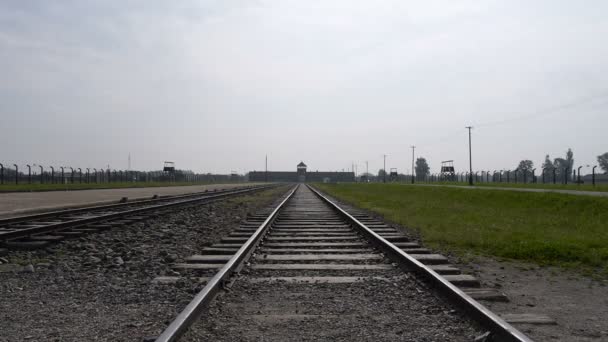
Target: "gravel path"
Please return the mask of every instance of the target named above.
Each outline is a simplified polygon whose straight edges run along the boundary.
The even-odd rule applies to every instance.
[[[182,279],[177,285],[152,284],[152,279],[162,275],[176,275],[169,265],[195,253],[202,247],[217,241],[238,226],[248,213],[253,213],[270,204],[287,190],[285,187],[182,210],[154,220],[62,242],[45,250],[29,252],[12,252],[4,258],[11,262],[0,265],[0,307],[1,341],[141,341],[144,337],[158,335],[167,323],[175,317],[201,287],[195,280]],[[15,264],[32,264],[24,268]]]
[[[391,281],[372,280],[348,284],[288,284],[280,281],[252,284],[245,280],[238,281],[232,289],[212,303],[209,313],[185,335],[184,341],[373,341],[471,341],[481,333],[464,317],[411,278],[398,278]]]

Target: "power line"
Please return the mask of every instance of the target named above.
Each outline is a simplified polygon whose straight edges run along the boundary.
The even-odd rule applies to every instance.
[[[550,107],[526,114],[518,116],[513,118],[483,123],[476,124],[476,127],[484,127],[500,125],[502,124],[520,121],[525,119],[542,117],[556,112],[561,111],[566,109],[575,108],[579,106],[584,105],[595,100],[604,98],[608,96],[608,92],[605,92],[581,98],[571,102]]]
[[[497,126],[503,124],[520,121],[527,119],[541,117],[552,114],[556,112],[581,106],[602,98],[608,98],[608,92],[604,92],[580,98],[574,101],[567,103],[558,105],[508,119],[488,122],[477,124],[474,126],[479,127]],[[454,131],[443,136],[428,144],[423,144],[421,147],[426,149],[450,141],[457,136],[460,136],[460,130],[454,130]],[[597,103],[595,107],[598,105],[608,105],[608,101],[604,101]]]

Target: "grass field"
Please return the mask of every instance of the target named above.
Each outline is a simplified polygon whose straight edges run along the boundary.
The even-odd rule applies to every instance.
[[[55,191],[76,190],[99,189],[133,188],[150,187],[186,186],[194,185],[217,184],[220,183],[184,182],[177,182],[173,183],[165,182],[119,182],[115,183],[92,183],[88,184],[84,183],[64,184],[8,184],[0,185],[0,193],[5,192],[21,192],[44,191]]]
[[[569,190],[588,191],[595,191],[608,192],[608,184],[598,184],[594,186],[590,184],[560,184],[544,183],[546,184],[538,183],[505,183],[507,182],[499,183],[487,183],[475,182],[474,186],[487,187],[521,188],[551,189]],[[434,182],[430,183],[418,182],[421,184],[453,185],[464,186],[468,186],[467,182]],[[405,185],[410,183],[401,183]]]
[[[421,187],[396,184],[317,184],[318,188],[342,200],[383,215],[387,219],[417,231],[426,245],[465,256],[471,253],[533,262],[543,265],[555,265],[579,268],[587,273],[593,273],[604,277],[608,276],[608,198],[601,198],[550,193],[538,193],[499,191],[481,191],[444,187]]]

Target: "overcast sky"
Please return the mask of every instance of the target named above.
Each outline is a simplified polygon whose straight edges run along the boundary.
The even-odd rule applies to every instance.
[[[515,0],[435,1],[220,1],[31,0],[0,2],[0,163],[36,163],[58,166],[126,168],[129,151],[134,169],[159,169],[164,160],[175,161],[178,168],[207,172],[262,170],[267,153],[271,170],[293,170],[301,159],[313,170],[342,170],[357,162],[359,171],[365,171],[365,160],[374,174],[382,165],[382,154],[387,154],[387,166],[406,173],[411,167],[411,145],[417,145],[416,155],[426,157],[433,171],[438,171],[441,160],[454,159],[457,170],[468,167],[467,125],[473,125],[473,165],[477,170],[514,169],[520,159],[532,159],[539,168],[545,154],[561,158],[569,147],[573,148],[576,166],[596,163],[595,156],[608,151],[608,1]]]

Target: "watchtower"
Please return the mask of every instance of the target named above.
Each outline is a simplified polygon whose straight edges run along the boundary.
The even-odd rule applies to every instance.
[[[163,171],[168,174],[166,175],[168,176],[170,181],[175,181],[175,167],[174,162],[169,161],[165,161],[164,164]]]
[[[455,170],[453,162],[453,160],[449,160],[445,161],[441,161],[441,179],[444,180],[454,181],[455,179]]]
[[[398,173],[397,168],[392,168],[390,169],[389,180],[392,182],[398,181]]]
[[[306,177],[307,165],[302,162],[304,161],[301,161],[297,166],[297,174],[298,182],[304,182],[306,181]]]
[[[174,162],[169,161],[165,161],[164,164],[163,171],[166,172],[172,173],[175,172],[175,167]]]

